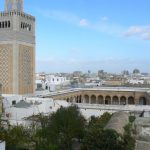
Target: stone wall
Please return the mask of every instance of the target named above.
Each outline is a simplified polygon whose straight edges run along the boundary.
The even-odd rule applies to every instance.
[[[136,145],[135,150],[150,150],[150,142],[142,141],[137,140],[136,143]]]

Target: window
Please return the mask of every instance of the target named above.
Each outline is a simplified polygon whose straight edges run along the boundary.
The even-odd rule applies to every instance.
[[[27,31],[31,31],[31,25],[23,22],[21,22],[21,29],[26,29]]]
[[[25,24],[23,22],[23,30],[25,28]]]
[[[27,30],[29,31],[29,23],[27,26]]]
[[[31,31],[31,24],[29,27],[29,31]]]
[[[8,21],[8,28],[10,28],[10,21]]]
[[[16,101],[14,99],[12,102],[12,105],[16,105]]]
[[[4,22],[2,22],[2,28],[4,28]]]
[[[5,28],[7,28],[7,21],[5,21]]]
[[[4,22],[0,22],[0,28],[10,28],[10,21],[2,21]]]

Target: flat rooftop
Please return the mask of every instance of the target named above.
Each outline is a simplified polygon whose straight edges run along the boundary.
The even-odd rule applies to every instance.
[[[36,95],[39,96],[52,96],[64,94],[76,92],[87,91],[99,91],[97,90],[102,91],[110,91],[125,92],[145,92],[150,93],[150,88],[142,88],[126,87],[99,87],[95,88],[77,88],[65,90],[59,91],[48,93],[49,92],[44,92],[44,91],[38,94],[37,92]]]

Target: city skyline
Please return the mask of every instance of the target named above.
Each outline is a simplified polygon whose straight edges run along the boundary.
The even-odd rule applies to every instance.
[[[119,0],[114,1],[104,0],[94,0],[94,2],[89,0],[73,0],[75,1],[67,0],[45,0],[44,2],[32,0],[33,1],[24,1],[25,6],[24,11],[36,17],[36,45],[37,43],[36,52],[36,72],[70,72],[76,70],[86,71],[89,70],[94,71],[102,69],[111,72],[120,72],[125,69],[131,71],[135,68],[139,69],[143,72],[150,72],[149,66],[150,62],[149,55],[150,57],[150,22],[148,19],[150,15],[148,14],[150,1],[146,0],[142,1],[138,0],[135,2],[128,0],[119,1]],[[0,11],[4,10],[4,0],[0,1]]]

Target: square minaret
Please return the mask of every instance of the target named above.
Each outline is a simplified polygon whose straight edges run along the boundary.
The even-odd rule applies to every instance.
[[[17,94],[21,95],[30,94],[34,93],[34,85],[35,63],[35,18],[32,16],[23,12],[23,0],[5,0],[5,11],[1,12],[0,13],[0,82],[2,85],[2,93],[5,94]]]

